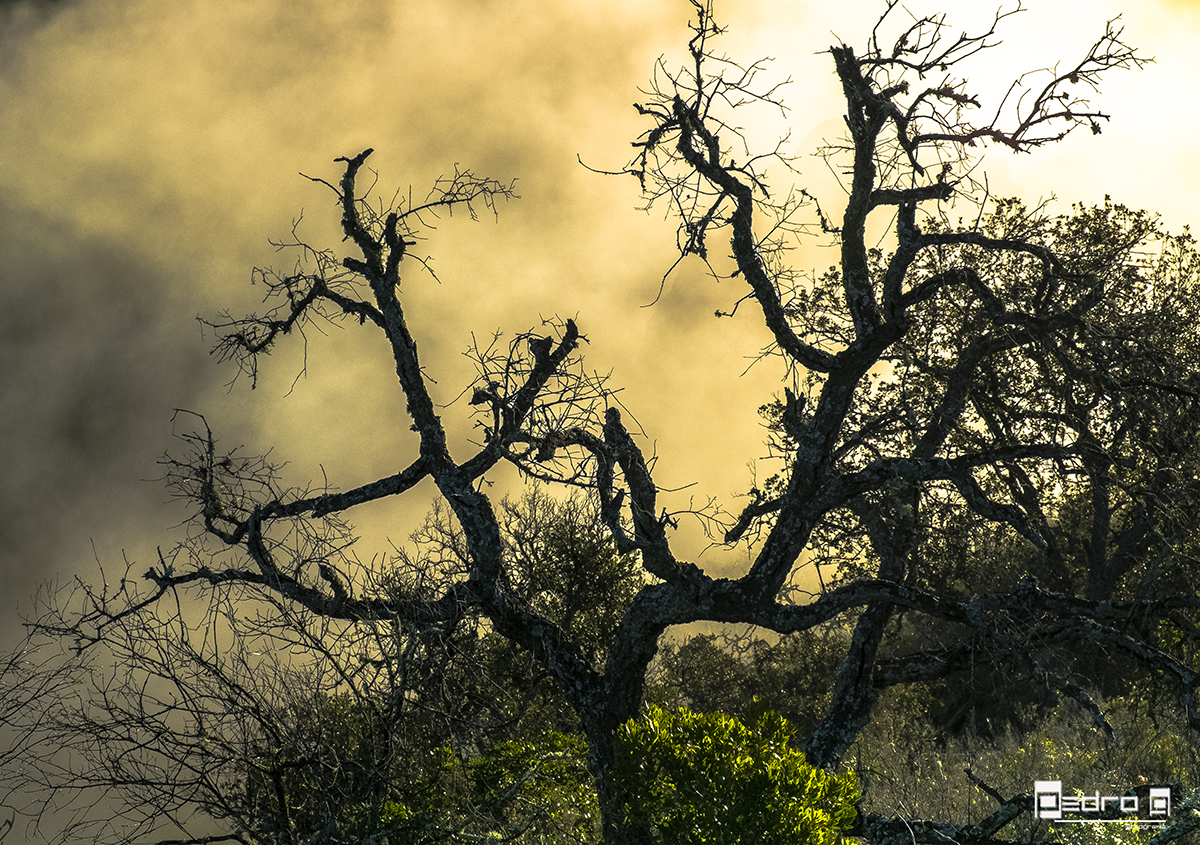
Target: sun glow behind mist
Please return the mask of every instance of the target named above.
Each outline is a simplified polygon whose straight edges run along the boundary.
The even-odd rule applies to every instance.
[[[307,376],[287,395],[303,361],[300,342],[272,361],[258,392],[223,387],[234,373],[208,362],[194,315],[256,309],[261,292],[247,285],[251,266],[292,262],[269,247],[303,211],[301,234],[317,245],[338,245],[337,213],[328,190],[297,175],[338,178],[333,158],[374,146],[381,195],[412,185],[416,194],[457,163],[502,180],[516,178],[521,201],[501,207],[499,221],[444,220],[421,247],[433,256],[441,284],[414,269],[405,276],[404,296],[439,402],[451,401],[470,378],[469,335],[525,331],[553,313],[575,317],[589,340],[587,363],[627,388],[620,398],[644,426],[663,487],[685,487],[670,506],[715,496],[731,509],[750,482],[746,462],[765,454],[755,409],[778,389],[780,373],[769,361],[741,375],[766,339],[751,311],[716,321],[744,293],[688,264],[670,277],[656,306],[647,309],[673,256],[674,223],[638,213],[633,179],[597,177],[576,162],[619,170],[643,125],[630,105],[661,53],[672,67],[683,59],[687,4],[488,2],[223,3],[80,0],[35,13],[27,3],[9,8],[0,23],[0,264],[10,307],[0,335],[0,417],[6,425],[4,508],[16,517],[0,533],[0,577],[12,608],[41,577],[93,572],[90,539],[109,568],[120,566],[121,550],[145,563],[183,514],[162,504],[162,488],[139,481],[157,474],[153,461],[170,443],[170,409],[183,406],[206,412],[219,438],[290,461],[289,480],[353,486],[406,463],[414,448],[380,340],[362,329],[309,338]],[[1189,144],[1198,127],[1189,103],[1200,71],[1191,60],[1200,26],[1194,4],[1158,2],[1126,12],[1127,37],[1159,64],[1112,78],[1096,101],[1114,117],[1100,137],[1082,136],[1028,157],[993,151],[986,160],[993,192],[1095,202],[1108,192],[1118,201],[1162,212],[1172,229],[1200,216]],[[800,183],[836,200],[836,186],[811,149],[838,129],[841,109],[827,49],[836,35],[860,45],[883,4],[744,2],[717,6],[731,32],[720,48],[743,61],[774,56],[763,78],[791,78],[786,124],[769,112],[747,124],[750,135],[769,145],[789,126]],[[1013,68],[1035,68],[1081,55],[1121,7],[1105,2],[1034,3],[1000,32],[1006,45],[973,69],[984,92],[1001,93]],[[405,509],[377,506],[363,515],[369,537],[358,553],[369,560],[384,533],[402,541],[425,509],[424,499]],[[462,402],[442,412],[463,456],[471,427]],[[972,27],[994,10],[989,3],[949,13],[952,31]],[[820,271],[831,261],[826,252],[793,252],[800,269]],[[704,547],[698,534],[686,544],[688,554]]]

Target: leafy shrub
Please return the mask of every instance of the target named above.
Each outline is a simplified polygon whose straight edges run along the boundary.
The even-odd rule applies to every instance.
[[[857,785],[853,774],[835,775],[807,764],[803,754],[788,745],[794,731],[782,717],[764,709],[748,715],[745,722],[721,713],[696,714],[684,708],[672,713],[651,705],[642,719],[628,721],[617,732],[616,781],[638,798],[638,805],[625,808],[629,817],[648,819],[667,845],[793,845],[800,842],[816,845],[838,845],[856,817]]]

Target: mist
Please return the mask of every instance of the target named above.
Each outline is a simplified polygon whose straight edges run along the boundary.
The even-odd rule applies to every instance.
[[[302,486],[325,472],[336,486],[350,487],[409,459],[402,400],[377,339],[354,330],[294,339],[269,361],[256,390],[211,359],[196,316],[255,311],[263,292],[249,286],[253,266],[289,267],[295,255],[276,255],[268,239],[286,238],[298,218],[298,234],[317,246],[338,245],[338,212],[329,189],[299,174],[337,181],[335,158],[375,146],[380,196],[410,186],[419,195],[457,164],[505,180],[517,178],[521,201],[500,209],[499,220],[444,220],[424,245],[440,280],[413,271],[406,300],[441,401],[451,401],[472,377],[463,353],[475,332],[524,331],[558,311],[578,317],[596,337],[611,307],[633,307],[654,297],[652,282],[624,295],[630,275],[661,276],[672,241],[655,250],[637,227],[632,180],[621,187],[580,167],[575,153],[617,164],[636,128],[625,107],[666,38],[655,36],[663,22],[615,5],[605,10],[545,9],[541,4],[407,3],[381,14],[379,3],[162,4],[91,1],[0,6],[0,284],[8,304],[0,314],[0,417],[3,421],[0,547],[1,616],[10,635],[38,583],[84,578],[144,571],[187,513],[168,501],[156,461],[172,444],[172,414],[177,407],[203,412],[221,442],[288,461],[287,481]],[[615,218],[599,229],[583,221],[604,205],[619,204],[633,226]],[[400,541],[417,524],[377,513]],[[634,260],[614,246],[641,238],[647,248]],[[585,44],[603,54],[603,68],[579,60]],[[379,455],[362,448],[367,435],[395,449]],[[460,404],[454,424],[465,435],[469,416]],[[671,321],[647,311],[662,332]]]
[[[574,317],[589,340],[586,361],[627,389],[619,398],[642,424],[663,485],[681,488],[676,507],[715,496],[731,509],[750,482],[749,462],[766,452],[755,409],[779,390],[781,374],[769,361],[750,366],[768,338],[748,308],[734,320],[714,320],[743,294],[689,263],[661,282],[675,258],[674,227],[661,210],[642,215],[635,179],[599,176],[579,164],[619,171],[643,126],[631,105],[663,53],[672,67],[683,59],[690,8],[686,3],[404,2],[151,2],[145,0],[0,3],[0,400],[2,483],[0,487],[0,637],[11,636],[38,583],[58,579],[144,571],[188,514],[167,498],[156,461],[171,445],[174,408],[201,411],[222,443],[288,461],[286,480],[300,487],[323,477],[342,490],[396,470],[416,449],[381,340],[356,326],[291,340],[269,361],[256,389],[211,359],[197,317],[256,310],[263,291],[248,284],[255,265],[289,269],[296,256],[276,253],[268,239],[297,234],[314,245],[341,248],[333,194],[305,175],[335,182],[342,170],[333,160],[372,147],[380,197],[411,187],[416,196],[456,164],[504,181],[516,179],[520,199],[477,221],[444,218],[420,245],[438,276],[409,269],[402,294],[459,457],[466,454],[471,419],[459,395],[474,373],[462,354],[475,336],[526,331],[554,314]],[[1104,196],[1162,211],[1175,230],[1200,214],[1187,142],[1195,116],[1162,106],[1161,91],[1189,97],[1198,73],[1175,48],[1200,30],[1194,5],[1177,1],[1130,10],[1128,36],[1160,64],[1097,97],[1115,119],[1100,138],[1077,137],[1041,156],[988,155],[998,191],[1096,201]],[[815,184],[836,202],[838,188],[811,148],[839,130],[838,92],[825,49],[837,36],[861,43],[883,4],[732,1],[717,8],[731,28],[723,49],[744,60],[773,55],[772,78],[795,80],[784,96],[793,110],[748,126],[749,134],[771,145],[790,126],[802,184]],[[1045,64],[1092,43],[1113,3],[1036,3],[1005,37]],[[361,515],[366,560],[384,534],[402,542],[429,502],[375,506]],[[801,268],[820,271],[831,261],[817,249],[796,256]],[[1138,171],[1131,150],[1161,166]],[[698,555],[706,543],[699,533],[688,548]]]

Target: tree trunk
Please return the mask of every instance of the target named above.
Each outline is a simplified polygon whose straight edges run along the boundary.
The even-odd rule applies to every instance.
[[[648,823],[626,820],[625,807],[636,797],[614,783],[614,744],[612,732],[601,729],[588,732],[589,753],[588,764],[595,781],[601,816],[603,845],[654,845],[656,840]]]

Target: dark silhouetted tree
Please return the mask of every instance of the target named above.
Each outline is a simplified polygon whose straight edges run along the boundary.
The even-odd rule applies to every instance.
[[[1197,265],[1191,238],[1164,236],[1153,218],[1111,203],[1056,217],[1012,201],[986,208],[972,169],[985,145],[1029,153],[1082,127],[1097,133],[1107,117],[1086,99],[1107,71],[1144,64],[1112,22],[1083,58],[1065,68],[1022,77],[1003,104],[985,109],[960,73],[970,60],[994,44],[1004,11],[985,33],[955,36],[940,16],[904,20],[893,1],[861,49],[840,43],[828,51],[845,99],[846,136],[823,152],[845,178],[846,203],[835,216],[799,189],[770,187],[787,173],[783,144],[759,153],[736,127],[737,110],[763,104],[783,110],[778,87],[759,85],[763,64],[742,66],[713,52],[717,28],[709,4],[696,0],[688,64],[677,72],[661,63],[639,112],[649,123],[630,166],[650,202],[665,202],[679,218],[679,258],[706,262],[713,275],[747,285],[742,310],[757,309],[788,379],[766,408],[779,470],[720,531],[721,542],[750,542],[752,561],[737,578],[716,578],[676,554],[669,513],[648,457],[607,384],[581,366],[581,327],[565,318],[473,351],[479,378],[465,389],[478,442],[451,442],[410,331],[401,279],[421,258],[411,252],[427,214],[489,207],[512,187],[462,171],[437,183],[426,202],[373,205],[358,184],[371,149],[344,159],[336,186],[348,254],[300,245],[309,264],[289,275],[261,274],[279,305],[265,316],[214,321],[219,353],[253,376],[263,356],[310,320],[356,323],[384,339],[419,447],[387,476],[343,491],[285,489],[265,461],[223,454],[207,430],[189,436],[192,452],[169,463],[169,483],[196,509],[188,541],[145,573],[144,587],[89,591],[83,613],[46,626],[133,662],[145,647],[182,648],[202,635],[176,601],[183,592],[227,609],[245,645],[206,665],[229,689],[261,671],[251,641],[285,619],[290,643],[318,662],[367,655],[338,682],[353,686],[364,672],[398,675],[407,648],[431,650],[418,665],[436,665],[437,650],[453,650],[467,620],[479,620],[551,677],[584,737],[607,844],[657,841],[626,782],[614,778],[615,736],[642,709],[648,670],[668,629],[697,621],[750,624],[786,636],[840,621],[848,628],[829,693],[802,746],[808,765],[833,770],[872,719],[887,688],[952,682],[972,666],[989,666],[1080,706],[1085,721],[1107,724],[1095,696],[1106,662],[1062,664],[1059,657],[1080,643],[1175,695],[1195,731],[1200,673],[1164,643],[1163,627],[1191,637],[1200,600],[1191,572],[1197,506]],[[486,491],[489,473],[506,461],[535,483],[584,490],[612,547],[594,578],[581,578],[553,535],[524,534],[549,552],[546,562],[522,573],[506,542],[506,514]],[[426,478],[435,484],[453,521],[454,567],[431,581],[418,561],[401,559],[368,577],[352,577],[343,522],[360,505],[410,493]],[[989,841],[1029,806],[1028,795],[990,792],[995,810],[976,822],[861,814],[851,831],[873,842]],[[152,750],[191,729],[196,750],[209,728],[161,698],[162,733],[123,737],[119,718],[103,741]],[[813,279],[787,265],[788,248],[809,234],[836,242],[838,266]],[[193,770],[177,764],[110,784],[140,790],[167,789],[181,807],[189,792],[171,785]],[[231,702],[226,716],[285,739],[293,729],[272,712]],[[263,785],[285,783],[297,758],[276,754],[265,762]],[[813,565],[827,577],[819,594],[802,601],[795,579]],[[630,596],[621,566],[634,554],[647,582]],[[868,248],[868,224],[887,226],[886,252]],[[399,688],[382,704],[385,723],[407,707]],[[299,842],[295,819],[284,817],[277,837]],[[964,223],[951,219],[952,204],[972,210]],[[718,451],[695,460],[746,461]]]

